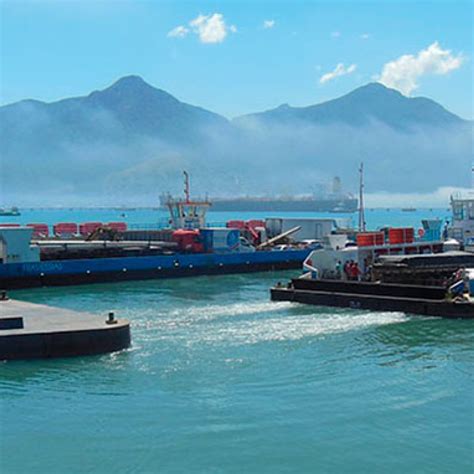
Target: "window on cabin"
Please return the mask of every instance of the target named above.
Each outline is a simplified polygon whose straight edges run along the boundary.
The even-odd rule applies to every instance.
[[[454,203],[453,206],[453,216],[455,220],[463,220],[464,218],[464,211],[463,204],[461,203]]]
[[[466,205],[467,209],[467,213],[468,217],[470,220],[474,220],[474,201],[472,202],[468,202]]]

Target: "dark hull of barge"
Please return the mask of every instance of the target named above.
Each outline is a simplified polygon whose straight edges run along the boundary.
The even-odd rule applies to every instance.
[[[293,279],[288,287],[277,286],[271,289],[271,300],[276,301],[288,301],[321,306],[339,307],[366,310],[402,312],[424,316],[432,316],[456,319],[474,319],[474,304],[466,302],[453,302],[445,300],[445,289],[441,287],[360,282],[344,282],[332,280],[315,280]]]
[[[186,277],[205,275],[219,275],[235,273],[246,273],[300,268],[302,262],[311,250],[288,250],[286,251],[267,251],[246,253],[210,254],[182,254],[119,258],[109,258],[53,260],[34,263],[4,264],[0,266],[0,289],[17,289],[47,286],[62,286],[123,281]]]

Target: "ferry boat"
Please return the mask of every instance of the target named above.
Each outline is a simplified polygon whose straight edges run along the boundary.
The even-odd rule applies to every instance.
[[[271,300],[297,302],[307,304],[387,311],[399,311],[426,316],[437,316],[449,318],[474,318],[474,254],[467,252],[444,252],[444,244],[441,234],[441,220],[424,220],[422,230],[416,239],[414,228],[391,228],[376,232],[365,232],[364,211],[361,205],[359,216],[359,232],[354,243],[343,235],[327,235],[323,248],[315,250],[303,262],[303,274],[298,278],[294,278],[286,286],[279,283],[270,290]],[[465,238],[466,231],[471,229],[463,224],[474,218],[474,207],[471,200],[459,199],[453,201],[454,220],[452,228],[462,230],[461,239]],[[361,166],[361,203],[363,203],[363,187]]]
[[[278,246],[283,240],[303,229],[303,224],[289,229],[284,227],[279,235],[267,235],[264,222],[259,220],[247,221],[229,221],[226,227],[208,227],[206,223],[206,213],[211,203],[206,200],[196,201],[191,199],[189,191],[189,176],[185,173],[185,199],[169,199],[166,204],[170,212],[170,224],[168,228],[151,230],[128,230],[126,224],[118,222],[105,224],[93,222],[80,224],[67,222],[55,224],[53,237],[49,237],[49,227],[41,223],[33,223],[23,226],[16,224],[0,224],[0,289],[8,289],[54,285],[66,285],[140,279],[151,279],[227,273],[253,272],[267,270],[299,268],[314,246],[303,244]],[[317,228],[331,230],[325,222]]]
[[[341,307],[382,311],[397,311],[426,316],[436,316],[448,318],[474,318],[474,254],[463,252],[443,252],[443,243],[439,241],[410,241],[390,242],[377,241],[378,232],[371,236],[365,233],[359,241],[359,245],[352,245],[339,239],[329,237],[324,248],[312,252],[304,262],[302,276],[292,279],[286,286],[279,283],[269,290],[273,301],[288,301],[316,305]],[[461,278],[450,281],[453,274],[465,268]],[[354,266],[358,271],[349,273],[345,271],[348,265]],[[455,292],[450,292],[451,288],[461,288]],[[390,229],[402,233],[406,230]],[[374,240],[369,244],[369,238]]]

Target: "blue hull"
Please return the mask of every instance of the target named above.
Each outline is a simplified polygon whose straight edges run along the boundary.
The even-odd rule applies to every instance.
[[[172,255],[117,258],[104,258],[69,260],[55,260],[33,263],[18,263],[0,264],[0,289],[10,289],[43,286],[58,286],[113,281],[180,277],[210,274],[238,273],[291,268],[300,268],[303,261],[311,250],[287,250],[285,251],[266,251],[246,253],[210,254],[178,254]]]

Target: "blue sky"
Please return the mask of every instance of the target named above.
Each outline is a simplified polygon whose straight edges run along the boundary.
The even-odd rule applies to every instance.
[[[1,26],[0,102],[4,104],[27,98],[51,101],[70,96],[84,95],[93,90],[104,88],[123,75],[139,74],[148,82],[171,93],[181,100],[198,105],[230,117],[271,108],[286,103],[296,106],[309,105],[336,97],[377,78],[407,94],[430,97],[464,118],[473,118],[473,2],[443,1],[418,2],[408,1],[344,1],[181,1],[42,1],[0,0]]]

